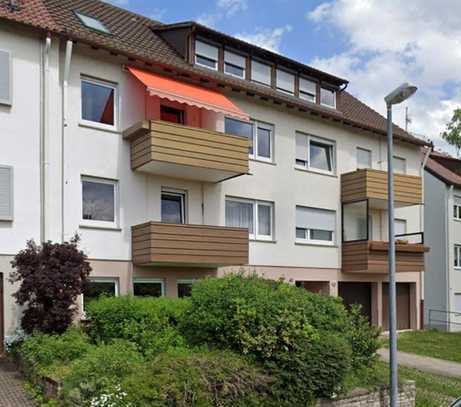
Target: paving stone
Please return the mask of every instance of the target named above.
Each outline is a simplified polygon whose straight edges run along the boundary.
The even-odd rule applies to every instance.
[[[0,407],[33,407],[37,406],[27,397],[23,387],[24,381],[21,375],[13,364],[5,358],[0,357]]]

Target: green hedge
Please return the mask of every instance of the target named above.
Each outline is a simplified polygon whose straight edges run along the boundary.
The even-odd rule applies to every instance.
[[[137,344],[139,351],[146,355],[155,354],[173,348],[186,346],[185,340],[178,331],[177,326],[190,304],[188,300],[182,299],[154,298],[137,298],[129,297],[108,297],[89,303],[86,312],[87,316],[90,321],[90,327],[89,334],[93,341],[107,343],[114,339],[124,339]]]

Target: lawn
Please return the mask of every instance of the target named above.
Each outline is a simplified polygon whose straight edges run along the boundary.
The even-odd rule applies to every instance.
[[[455,399],[461,396],[461,379],[450,378],[426,373],[413,369],[399,367],[399,380],[412,380],[416,382],[416,387],[417,391],[416,398],[416,407],[446,407]],[[381,382],[387,382],[389,372],[387,363],[378,362],[378,373]]]
[[[461,363],[461,333],[450,333],[432,330],[428,331],[414,331],[401,333],[398,337],[398,350],[405,352],[437,358]]]

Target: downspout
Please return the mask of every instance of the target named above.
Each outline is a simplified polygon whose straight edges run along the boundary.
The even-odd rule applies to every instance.
[[[46,240],[45,231],[46,226],[45,221],[45,216],[46,212],[45,207],[46,200],[45,196],[46,176],[46,141],[48,130],[48,93],[49,71],[49,55],[51,47],[51,39],[50,34],[47,34],[44,45],[42,46],[41,63],[41,69],[42,73],[41,78],[41,89],[40,112],[41,116],[40,139],[39,145],[40,165],[40,240],[42,243]]]
[[[450,261],[451,242],[450,237],[450,215],[451,211],[449,198],[453,197],[454,186],[452,185],[448,188],[448,192],[446,188],[446,200],[445,198],[446,206],[446,216],[444,216],[446,235],[446,240],[447,244],[445,246],[446,253],[445,258],[447,274],[446,283],[446,291],[447,295],[446,302],[446,310],[450,312],[450,303],[451,295],[450,286],[451,269],[453,262]],[[451,329],[451,314],[447,313],[447,330],[450,331]]]
[[[64,214],[65,206],[64,200],[65,194],[65,135],[68,124],[67,120],[68,110],[68,84],[72,54],[73,42],[67,39],[66,46],[63,78],[62,103],[62,125],[61,148],[61,241],[65,242],[65,212]]]

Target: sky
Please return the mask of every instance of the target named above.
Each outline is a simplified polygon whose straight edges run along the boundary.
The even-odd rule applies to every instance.
[[[405,127],[405,109],[408,108],[410,120],[408,130],[432,140],[437,148],[453,153],[454,149],[448,146],[440,137],[455,108],[461,106],[461,0],[211,0],[181,1],[177,0],[110,0],[113,4],[166,23],[194,20],[223,32],[277,52],[306,64],[350,80],[348,91],[380,113],[385,114],[384,96],[403,82],[408,81],[418,86],[418,92],[406,102],[394,107],[394,122]]]

